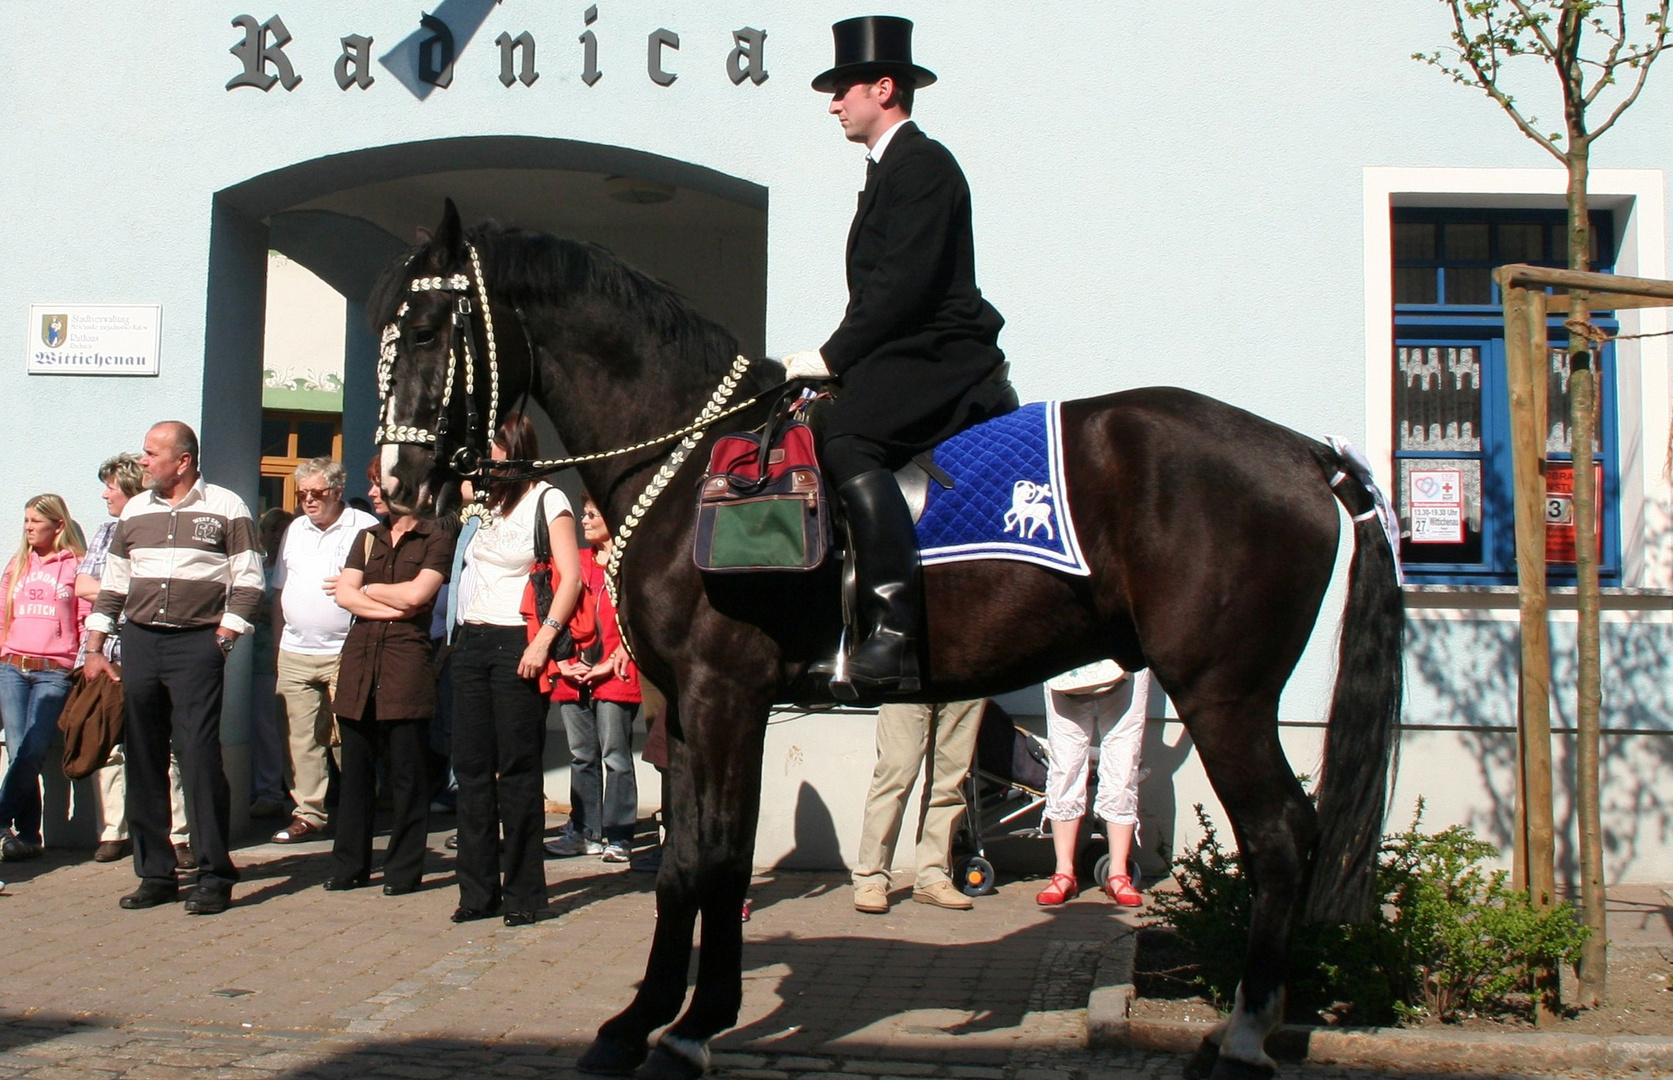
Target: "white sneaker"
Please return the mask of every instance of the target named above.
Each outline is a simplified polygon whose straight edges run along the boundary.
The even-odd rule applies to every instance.
[[[555,857],[572,857],[584,855],[598,855],[604,853],[605,847],[602,841],[590,839],[580,832],[566,832],[555,839],[544,844],[544,849],[548,855]]]
[[[631,850],[627,843],[619,841],[612,841],[604,845],[601,857],[602,861],[608,863],[628,863],[631,859]]]

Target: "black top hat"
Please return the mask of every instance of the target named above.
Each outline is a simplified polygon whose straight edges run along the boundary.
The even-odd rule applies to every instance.
[[[906,18],[891,16],[866,16],[844,20],[833,25],[832,29],[835,46],[835,65],[811,81],[813,89],[822,93],[833,93],[839,85],[870,81],[887,74],[916,87],[928,86],[937,80],[934,73],[912,62],[911,51],[912,22]]]

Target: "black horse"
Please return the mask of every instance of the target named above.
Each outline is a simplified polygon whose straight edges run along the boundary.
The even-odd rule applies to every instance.
[[[1065,403],[1062,413],[1068,499],[1092,576],[1079,578],[1016,562],[963,562],[925,571],[925,688],[914,700],[943,702],[1011,691],[1105,656],[1152,672],[1178,709],[1230,820],[1254,894],[1246,967],[1233,1015],[1206,1040],[1187,1072],[1219,1078],[1269,1075],[1274,1067],[1262,1044],[1281,1019],[1287,951],[1295,918],[1351,921],[1367,916],[1401,696],[1403,613],[1392,554],[1367,486],[1330,446],[1181,388],[1149,388]],[[490,225],[465,231],[450,200],[438,231],[385,274],[371,307],[385,330],[381,374],[385,483],[397,497],[447,511],[457,506],[459,473],[475,469],[494,420],[524,393],[542,404],[572,455],[602,455],[577,466],[587,488],[622,537],[619,600],[626,636],[645,676],[669,698],[672,828],[656,889],[660,916],[642,985],[631,1005],[602,1025],[580,1068],[688,1080],[707,1068],[709,1038],[735,1024],[741,998],[741,906],[751,876],[766,721],[774,703],[808,698],[807,666],[834,654],[840,623],[836,573],[704,577],[692,562],[695,499],[706,456],[670,439],[610,457],[760,394],[761,401],[708,426],[707,435],[761,425],[785,376],[776,362],[739,360],[734,336],[685,307],[674,292],[596,246]],[[1354,552],[1316,810],[1281,751],[1277,721],[1280,695],[1311,634],[1336,561],[1341,503],[1353,517]],[[681,1016],[697,914],[704,917],[695,991]],[[672,1022],[648,1057],[648,1033]]]

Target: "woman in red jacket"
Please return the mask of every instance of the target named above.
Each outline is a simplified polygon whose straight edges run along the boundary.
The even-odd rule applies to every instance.
[[[642,700],[637,671],[623,644],[604,578],[612,546],[611,535],[591,497],[585,499],[581,522],[584,539],[593,547],[582,555],[582,585],[597,616],[597,661],[589,664],[584,647],[581,655],[558,663],[560,676],[554,683],[552,699],[563,720],[571,754],[571,816],[564,834],[546,844],[547,853],[560,857],[597,854],[606,862],[628,863],[637,822],[638,799],[632,751],[632,731]]]

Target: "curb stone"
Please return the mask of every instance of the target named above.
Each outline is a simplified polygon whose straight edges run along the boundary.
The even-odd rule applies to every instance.
[[[1136,951],[1137,928],[1126,929],[1105,943],[1100,953],[1086,1009],[1086,1045],[1091,1048],[1125,1046],[1131,1003],[1136,995],[1133,979],[1133,969]]]
[[[1267,1041],[1267,1051],[1279,1059],[1323,1064],[1442,1069],[1460,1068],[1602,1070],[1627,1072],[1639,1070],[1673,1073],[1673,1038],[1662,1036],[1603,1036],[1548,1033],[1512,1034],[1384,1028],[1321,1028],[1286,1024]],[[1213,1025],[1204,1022],[1133,1019],[1129,1014],[1135,994],[1132,972],[1136,949],[1136,931],[1128,931],[1107,942],[1102,951],[1086,1011],[1086,1037],[1089,1048],[1122,1048],[1182,1054],[1193,1053]]]

